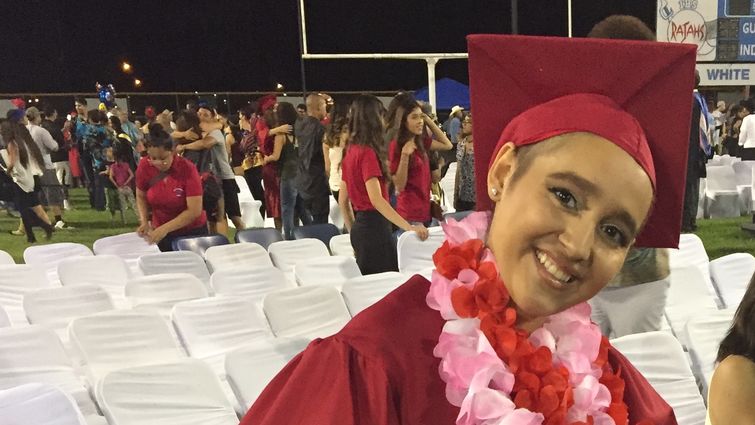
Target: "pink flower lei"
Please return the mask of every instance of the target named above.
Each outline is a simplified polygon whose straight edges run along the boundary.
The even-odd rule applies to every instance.
[[[608,342],[590,320],[590,306],[585,302],[549,317],[541,327],[529,334],[515,327],[516,312],[509,304],[508,293],[501,279],[491,251],[483,245],[490,221],[489,213],[477,212],[458,222],[452,219],[443,225],[446,241],[433,257],[436,266],[426,302],[447,320],[433,354],[441,359],[439,373],[446,386],[446,397],[451,404],[461,408],[456,425],[549,425],[572,424],[619,425],[628,423],[627,409],[623,401],[623,383],[619,370],[614,374],[607,362]]]

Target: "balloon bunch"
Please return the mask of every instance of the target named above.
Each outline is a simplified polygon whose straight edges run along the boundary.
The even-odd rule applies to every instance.
[[[96,85],[96,89],[100,102],[98,109],[104,111],[108,110],[115,106],[115,96],[116,92],[114,86],[111,84],[104,86],[97,82]]]

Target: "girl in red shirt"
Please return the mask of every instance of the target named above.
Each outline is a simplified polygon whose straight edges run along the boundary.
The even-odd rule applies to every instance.
[[[353,101],[348,127],[352,133],[341,164],[342,181],[339,192],[339,205],[342,211],[355,253],[356,260],[363,275],[398,270],[397,262],[396,245],[389,222],[406,231],[415,231],[422,240],[427,239],[428,231],[422,224],[412,224],[400,216],[391,206],[388,199],[383,134],[382,105],[376,97],[362,94]]]
[[[396,123],[400,123],[396,134],[396,138],[390,141],[389,148],[390,170],[394,185],[398,194],[396,208],[397,212],[405,219],[412,223],[422,223],[428,227],[431,221],[430,202],[431,178],[428,151],[433,150],[446,151],[452,149],[453,145],[442,130],[427,115],[423,113],[416,99],[410,93],[401,93],[395,99],[397,106]],[[435,138],[428,135],[425,129],[426,125],[430,130]]]
[[[140,224],[136,232],[150,243],[158,244],[161,251],[172,251],[172,240],[182,236],[207,235],[207,222],[205,213],[202,207],[202,184],[197,170],[193,163],[175,154],[172,140],[159,124],[152,124],[147,139],[147,156],[141,159],[136,172],[136,195]],[[147,215],[151,209],[151,218]]]

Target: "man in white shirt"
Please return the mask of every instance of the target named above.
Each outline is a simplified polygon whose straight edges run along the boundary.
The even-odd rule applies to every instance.
[[[725,118],[726,104],[724,101],[718,101],[714,110],[712,110],[711,114],[714,120],[713,143],[716,146],[720,145],[723,141],[723,133],[725,121],[726,117]]]
[[[65,196],[64,189],[57,177],[54,166],[51,159],[51,153],[58,150],[59,146],[49,132],[41,126],[42,119],[40,111],[35,107],[31,107],[26,110],[26,117],[28,121],[27,127],[34,141],[39,147],[43,155],[45,169],[40,179],[41,193],[40,192],[42,205],[50,210],[54,216],[55,229],[64,229],[69,228],[63,220],[62,213]]]
[[[742,160],[755,160],[755,115],[751,114],[743,118],[743,120],[740,129],[739,139],[740,153]],[[753,110],[751,102],[748,101],[747,110],[752,111]]]

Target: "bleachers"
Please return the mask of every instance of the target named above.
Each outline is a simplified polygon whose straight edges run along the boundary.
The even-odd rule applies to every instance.
[[[34,382],[59,386],[89,424],[146,423],[153,419],[189,423],[235,423],[279,370],[314,338],[326,337],[340,330],[352,318],[401,285],[413,273],[430,274],[433,252],[443,241],[442,231],[433,227],[429,242],[421,242],[409,231],[397,243],[402,271],[361,277],[352,255],[338,256],[339,252],[349,252],[348,235],[333,236],[330,247],[315,238],[273,243],[268,250],[255,242],[214,246],[205,251],[205,259],[193,252],[157,253],[138,245],[130,255],[128,244],[96,245],[95,257],[85,253],[57,262],[55,274],[46,266],[0,265],[0,391]],[[693,235],[682,235],[679,250],[672,251],[670,285],[664,316],[672,331],[630,335],[612,341],[672,406],[681,424],[704,424],[704,402],[720,339],[725,334],[755,266],[750,254],[736,254],[710,261],[701,240]],[[174,416],[179,409],[164,409],[169,404],[190,406],[203,400],[212,408],[193,417]],[[140,267],[145,276],[135,275],[119,252]],[[167,392],[166,387],[188,388],[185,394]],[[344,242],[342,251],[333,249],[333,240]],[[107,418],[97,416],[97,405]],[[59,280],[62,285],[48,280],[48,276]],[[2,319],[6,309],[11,320]]]

